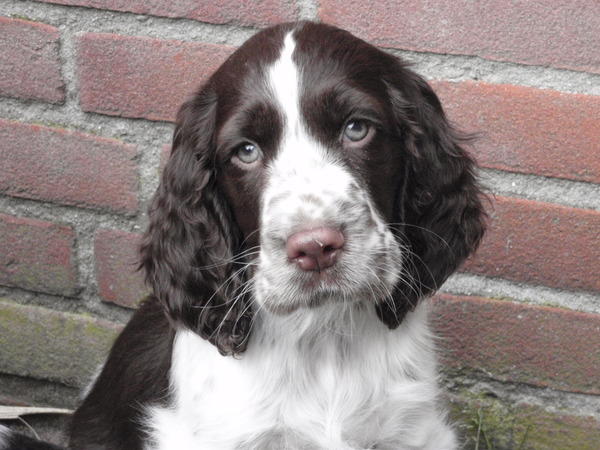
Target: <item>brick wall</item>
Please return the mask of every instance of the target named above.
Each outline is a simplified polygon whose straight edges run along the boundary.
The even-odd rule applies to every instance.
[[[600,439],[600,4],[595,0],[528,1],[406,0],[269,0],[227,1],[3,0],[0,4],[0,356],[0,403],[74,407],[78,389],[94,370],[134,306],[147,290],[134,270],[136,241],[146,223],[145,211],[167,151],[176,110],[185,97],[240,44],[262,26],[303,17],[335,23],[412,62],[415,69],[431,81],[451,117],[464,129],[482,134],[474,148],[485,182],[492,194],[491,229],[480,250],[443,288],[432,303],[453,414],[470,446],[489,440],[499,448],[593,448]]]

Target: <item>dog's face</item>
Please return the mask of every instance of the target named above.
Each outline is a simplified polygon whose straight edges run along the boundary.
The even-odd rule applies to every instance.
[[[460,139],[447,123],[436,96],[424,81],[391,56],[341,30],[321,24],[305,23],[273,27],[256,35],[234,53],[213,76],[196,97],[181,107],[172,155],[150,213],[151,219],[142,250],[142,262],[156,293],[174,319],[198,331],[226,353],[243,349],[252,310],[260,306],[279,315],[332,302],[361,302],[376,308],[381,320],[393,329],[422,296],[434,291],[478,243],[483,232],[483,214],[469,156],[460,148]]]
[[[260,243],[253,282],[254,300],[271,311],[283,314],[301,307],[310,307],[337,300],[379,302],[389,297],[401,273],[402,252],[389,224],[401,219],[394,214],[395,189],[402,177],[401,146],[390,122],[391,105],[378,99],[377,94],[385,100],[385,84],[377,68],[357,67],[334,46],[325,48],[313,30],[302,29],[295,33],[291,29],[273,42],[276,59],[262,62],[249,73],[240,68],[223,67],[239,76],[233,92],[229,85],[221,95],[240,100],[217,124],[217,145],[219,179],[237,221],[250,245]],[[256,46],[251,41],[238,58],[244,61],[243,67],[255,63]],[[367,64],[370,55],[363,50],[359,63]]]

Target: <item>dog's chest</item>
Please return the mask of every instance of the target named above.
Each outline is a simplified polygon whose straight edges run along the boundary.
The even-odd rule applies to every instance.
[[[190,332],[179,332],[175,344],[172,373],[173,403],[169,408],[152,408],[153,437],[157,448],[250,449],[332,449],[398,448],[399,440],[409,439],[415,414],[428,409],[430,396],[425,392],[432,387],[420,377],[410,375],[401,367],[402,355],[390,357],[385,346],[391,345],[389,337],[375,333],[368,339],[357,340],[349,336],[332,334],[315,341],[299,342],[294,347],[281,342],[261,342],[252,344],[242,359],[220,356],[211,345]]]

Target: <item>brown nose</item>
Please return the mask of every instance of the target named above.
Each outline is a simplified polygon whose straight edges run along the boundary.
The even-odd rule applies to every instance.
[[[289,260],[295,262],[301,270],[308,271],[320,271],[333,265],[343,248],[345,241],[344,236],[339,230],[325,227],[321,227],[309,230],[305,230],[292,234],[288,239],[286,245],[286,253]]]

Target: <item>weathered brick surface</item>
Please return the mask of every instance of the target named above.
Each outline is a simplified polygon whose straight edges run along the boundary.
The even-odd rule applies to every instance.
[[[210,1],[184,0],[162,1],[133,0],[125,2],[121,0],[37,0],[46,2],[67,5],[75,5],[94,8],[176,18],[187,18],[212,23],[222,24],[231,23],[249,25],[265,25],[294,20],[298,17],[294,0],[245,0],[241,2],[233,2],[229,0],[214,0]]]
[[[110,115],[172,121],[181,103],[197,89],[227,57],[234,49],[227,46],[163,40],[141,37],[123,36],[108,34],[87,33],[80,37],[78,48],[78,72],[81,97],[81,105],[84,110]]]
[[[9,195],[89,208],[106,209],[124,213],[135,213],[137,209],[137,171],[135,159],[136,149],[134,145],[123,143],[119,141],[61,129],[9,121],[0,119],[0,191]]]
[[[0,18],[0,96],[5,96],[23,99],[40,100],[53,103],[62,103],[64,99],[64,85],[61,73],[59,50],[60,44],[60,37],[57,29],[48,25],[17,19]]]
[[[142,273],[137,270],[139,234],[101,228],[96,232],[94,247],[99,290],[99,295],[103,300],[128,307],[134,307],[143,297],[149,293],[149,289],[144,286]]]
[[[83,386],[95,371],[106,355],[114,339],[121,328],[121,325],[89,317],[85,315],[54,311],[46,308],[15,304],[8,299],[0,299],[0,361],[2,361],[2,372],[20,376],[55,381],[74,386]]]
[[[524,383],[567,391],[600,394],[600,347],[592,343],[600,342],[600,316],[556,308],[521,304],[506,301],[444,295],[437,295],[434,301],[433,318],[434,327],[443,338],[441,345],[444,364],[459,370],[481,372],[498,380]]]
[[[450,83],[440,81],[432,83],[450,118],[466,130],[483,133],[474,146],[478,162],[483,166],[504,170],[600,183],[600,96],[567,94],[554,91],[507,85],[497,85],[479,82]]]
[[[0,284],[46,293],[69,296],[75,295],[77,291],[77,278],[73,260],[74,232],[70,227],[63,226],[50,222],[22,218],[4,215],[0,215]]]
[[[593,450],[597,449],[600,442],[600,421],[591,416],[579,416],[557,413],[552,413],[531,405],[519,405],[515,415],[514,440],[515,444],[523,442],[522,449],[549,450],[564,449]]]
[[[600,239],[600,212],[573,208],[513,198],[496,196],[493,201],[490,226],[477,253],[465,263],[462,269],[471,272],[553,287],[578,290],[600,291],[600,280],[597,270],[600,265],[600,254],[598,250]]]
[[[491,0],[474,1],[466,0],[419,0],[366,2],[361,0],[320,0],[319,17],[323,20],[350,30],[369,40],[384,46],[449,54],[478,55],[488,59],[549,66],[600,73],[600,55],[597,50],[600,46],[600,4],[595,0],[562,0],[551,2],[541,0],[513,3]]]
[[[508,402],[492,393],[480,392],[476,394],[459,387],[449,397],[451,409],[451,419],[457,426],[460,438],[465,444],[463,448],[467,449],[480,448],[507,449],[541,449],[545,450],[568,449],[596,449],[600,438],[600,421],[592,416],[581,415],[581,411],[572,409],[550,410],[523,402]]]

